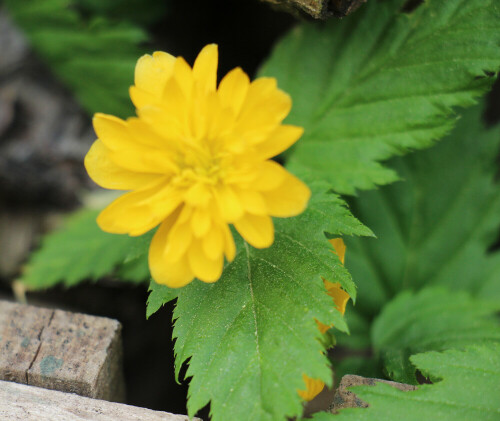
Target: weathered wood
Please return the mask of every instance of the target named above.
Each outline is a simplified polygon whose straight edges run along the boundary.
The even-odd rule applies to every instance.
[[[332,16],[339,17],[344,17],[353,12],[368,0],[262,0],[264,1],[290,11],[296,10],[300,10],[317,19],[325,19]]]
[[[122,402],[125,398],[122,365],[121,326],[119,322],[105,318],[41,308],[0,301],[0,380],[7,380],[57,390],[74,393],[84,396]]]
[[[27,374],[38,352],[40,345],[40,336],[45,326],[49,323],[54,311],[47,309],[38,309],[34,312],[33,308],[2,301],[0,304],[0,379],[22,383],[28,383]]]
[[[77,395],[9,382],[0,381],[0,419],[12,421],[85,421],[91,420],[96,421],[189,421],[187,416],[162,412],[116,403],[83,397]],[[192,420],[202,421],[196,418]]]
[[[384,383],[403,391],[417,390],[417,386],[390,381],[374,378],[370,378],[354,375],[344,375],[335,393],[333,402],[329,409],[333,413],[337,413],[340,409],[347,408],[363,408],[368,407],[368,404],[357,397],[354,392],[347,390],[348,387],[366,385],[373,386],[378,382]]]

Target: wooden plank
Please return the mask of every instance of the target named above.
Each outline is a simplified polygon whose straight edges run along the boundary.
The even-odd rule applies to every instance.
[[[111,402],[83,397],[73,394],[8,382],[0,381],[0,419],[12,421],[91,421],[189,421],[187,416],[162,412]],[[196,418],[192,420],[202,421]]]
[[[0,306],[0,380],[8,380],[40,387],[74,393],[84,396],[121,402],[125,399],[122,365],[121,325],[118,321],[100,317],[40,308],[1,301]]]
[[[27,377],[27,373],[33,362],[40,346],[40,336],[44,328],[50,321],[54,312],[53,310],[45,309],[38,309],[35,311],[30,308],[28,309],[24,306],[4,301],[0,301],[0,379],[22,383],[28,383]]]

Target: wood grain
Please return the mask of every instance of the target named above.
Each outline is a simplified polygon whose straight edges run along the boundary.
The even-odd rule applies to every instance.
[[[189,421],[188,416],[178,415],[94,399],[83,397],[77,395],[9,382],[0,381],[0,420],[14,421],[111,421]],[[191,420],[201,421],[197,417]]]
[[[121,328],[120,322],[110,319],[36,307],[0,301],[0,380],[7,380],[57,390],[74,393],[84,396],[122,402],[125,398],[122,364]]]

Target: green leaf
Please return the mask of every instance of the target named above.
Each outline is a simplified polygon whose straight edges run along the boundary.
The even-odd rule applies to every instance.
[[[472,298],[467,292],[451,292],[443,288],[432,287],[424,289],[417,294],[407,291],[400,294],[384,308],[373,324],[371,335],[375,350],[382,358],[387,372],[390,378],[399,382],[417,384],[414,367],[409,360],[410,355],[428,351],[439,351],[454,348],[464,348],[472,344],[479,344],[491,342],[500,342],[500,325],[496,317],[496,312],[500,311],[500,301],[486,301]]]
[[[234,232],[237,243],[237,254],[234,261],[226,265],[222,277],[214,285],[196,281],[179,290],[174,316],[176,320],[174,329],[177,376],[183,363],[190,359],[186,377],[190,377],[188,411],[191,416],[210,402],[213,421],[233,419],[278,420],[301,414],[302,406],[297,390],[305,387],[302,378],[303,373],[331,384],[331,377],[315,318],[326,324],[334,324],[337,329],[347,332],[347,327],[340,312],[332,304],[332,299],[325,294],[322,278],[339,283],[355,298],[355,288],[349,274],[342,265],[325,236],[325,231],[336,236],[343,234],[370,235],[371,231],[354,219],[337,196],[326,192],[327,186],[320,183],[312,185],[313,196],[306,211],[296,218],[275,219],[275,242],[271,248],[260,250],[252,249]]]
[[[153,280],[151,280],[149,288],[149,294],[147,302],[146,316],[147,320],[152,315],[158,311],[163,305],[171,301],[176,298],[180,290],[167,287],[167,286],[158,284]]]
[[[148,282],[150,279],[150,274],[148,256],[149,245],[156,231],[156,228],[143,235],[134,238],[134,241],[130,242],[130,246],[127,252],[126,256],[124,256],[123,262],[118,269],[117,276],[122,279],[139,283],[142,282]]]
[[[288,157],[292,170],[307,168],[330,182],[337,192],[352,194],[358,189],[368,189],[395,181],[397,177],[396,172],[380,164],[381,160],[415,149],[428,147],[452,128],[455,120],[453,107],[472,105],[476,98],[490,87],[500,66],[500,3],[496,0],[428,0],[410,14],[400,13],[404,0],[371,0],[354,15],[341,21],[333,20],[321,25],[315,23],[301,24],[280,42],[260,74],[277,77],[281,88],[290,94],[294,102],[288,121],[303,126],[306,132]]]
[[[96,279],[113,273],[114,269],[125,261],[130,252],[138,242],[143,242],[139,237],[131,237],[124,235],[115,235],[104,232],[97,226],[96,219],[99,211],[93,210],[82,210],[70,216],[67,220],[64,227],[44,237],[41,247],[32,254],[21,279],[27,286],[34,289],[47,288],[59,283],[70,286],[86,279]],[[131,277],[124,276],[124,279],[138,280]],[[148,280],[149,276],[140,280]]]
[[[346,265],[358,282],[359,296],[356,310],[368,318],[374,317],[389,300],[404,289],[419,289],[429,285],[441,285],[453,290],[467,290],[475,295],[500,300],[500,252],[489,253],[488,249],[496,240],[500,224],[500,185],[494,180],[497,169],[496,157],[500,143],[500,127],[485,129],[481,119],[481,107],[475,107],[465,113],[452,135],[430,150],[416,153],[403,159],[393,160],[390,165],[398,170],[405,181],[370,192],[365,192],[352,202],[353,210],[378,236],[378,240],[367,240],[346,239],[347,248]]]
[[[401,419],[407,421],[436,420],[445,421],[468,421],[472,420],[491,421],[500,419],[500,401],[497,396],[500,386],[500,344],[493,344],[486,346],[469,347],[466,351],[450,350],[442,353],[430,352],[413,356],[412,361],[424,375],[429,376],[434,383],[419,385],[417,390],[404,392],[382,383],[378,383],[374,386],[362,386],[350,388],[358,397],[369,404],[368,408],[343,409],[336,415],[324,413],[318,414],[312,419],[316,421],[331,421],[354,420],[359,421],[392,420]]]
[[[116,276],[120,279],[137,283],[146,283],[150,280],[149,262],[148,264],[147,252],[139,258],[132,260],[126,260],[119,266],[117,271]]]
[[[24,31],[39,55],[49,64],[56,75],[73,90],[81,104],[91,113],[96,111],[126,116],[133,112],[128,95],[128,88],[133,82],[134,65],[143,51],[138,45],[147,39],[145,33],[138,27],[126,22],[115,22],[101,18],[93,18],[89,22],[77,13],[74,1],[70,0],[5,0],[8,11]]]

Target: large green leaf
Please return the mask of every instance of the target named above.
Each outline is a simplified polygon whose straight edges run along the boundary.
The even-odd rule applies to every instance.
[[[346,265],[356,279],[359,289],[359,299],[355,310],[369,318],[375,316],[385,304],[400,291],[406,289],[419,289],[427,285],[439,285],[448,287],[452,290],[463,289],[485,298],[500,299],[500,253],[487,251],[497,238],[500,221],[500,185],[494,180],[497,169],[496,158],[500,142],[500,127],[485,129],[481,119],[481,107],[475,107],[464,114],[455,131],[445,140],[430,150],[416,153],[403,159],[397,159],[391,162],[391,167],[396,168],[405,181],[370,192],[364,192],[352,204],[354,211],[378,236],[377,240],[365,240],[347,239]]]
[[[277,77],[280,87],[291,94],[294,105],[288,121],[306,127],[305,135],[289,156],[292,169],[308,168],[318,176],[328,179],[339,193],[354,193],[356,189],[367,189],[397,180],[396,172],[381,165],[380,161],[409,150],[427,147],[450,130],[454,123],[453,107],[473,105],[474,99],[490,87],[500,66],[500,3],[496,0],[428,0],[410,14],[398,12],[406,0],[371,0],[354,15],[341,21],[332,20],[322,25],[315,23],[304,24],[296,28],[280,42],[260,73]]]
[[[467,292],[451,292],[443,288],[430,287],[424,289],[417,294],[407,291],[400,294],[386,306],[373,324],[371,333],[374,349],[382,358],[387,372],[390,378],[398,382],[417,384],[414,367],[409,360],[410,355],[430,351],[440,351],[453,348],[464,348],[472,344],[481,344],[493,341],[500,342],[500,323],[495,316],[500,309],[500,300],[486,301],[472,298]]]
[[[414,421],[429,420],[452,421],[468,421],[472,420],[491,421],[500,419],[500,345],[493,344],[486,346],[469,347],[466,351],[450,350],[442,353],[430,352],[413,356],[411,360],[423,374],[430,378],[435,383],[420,385],[416,391],[404,392],[382,383],[378,383],[374,386],[360,386],[350,389],[362,400],[369,403],[369,408],[343,409],[337,415],[322,413],[315,416],[313,421],[332,421],[353,420],[360,421],[397,420]]]
[[[133,73],[135,64],[142,51],[138,44],[146,40],[146,36],[142,29],[126,22],[116,22],[102,18],[94,18],[89,22],[78,14],[73,0],[4,0],[9,12],[25,32],[38,54],[48,63],[57,76],[72,89],[80,102],[89,112],[103,112],[117,114],[123,117],[134,111],[128,98],[128,88],[133,82]]]
[[[333,252],[325,235],[371,235],[370,231],[353,218],[338,197],[325,191],[328,186],[312,183],[313,196],[306,211],[296,218],[275,219],[275,241],[272,247],[262,250],[252,249],[237,235],[237,254],[234,261],[226,265],[222,277],[214,285],[195,281],[177,292],[178,298],[174,316],[176,320],[174,329],[177,376],[183,363],[190,359],[186,377],[190,377],[188,409],[190,416],[210,402],[213,420],[245,419],[260,420],[280,420],[288,416],[301,415],[302,405],[296,389],[304,388],[302,373],[331,383],[331,377],[315,318],[326,324],[334,324],[338,329],[346,331],[347,327],[340,312],[333,306],[331,298],[325,294],[322,278],[341,283],[354,299],[356,290],[350,276]],[[148,315],[161,306],[160,294],[165,294],[165,302],[173,298],[165,289],[153,286],[153,296],[149,303]]]
[[[70,286],[87,279],[96,279],[113,273],[115,268],[127,262],[119,269],[123,279],[134,281],[147,281],[149,277],[148,265],[144,266],[144,255],[135,251],[137,247],[144,245],[144,239],[140,237],[131,237],[124,235],[115,235],[104,232],[97,227],[96,218],[100,211],[92,210],[82,210],[70,216],[62,228],[46,236],[42,242],[40,249],[32,253],[21,280],[29,287],[34,289],[47,288],[59,283]],[[127,264],[138,265],[133,271]]]

